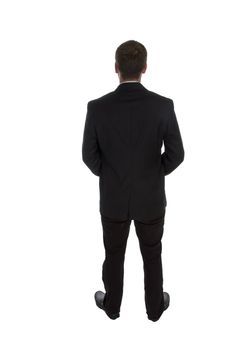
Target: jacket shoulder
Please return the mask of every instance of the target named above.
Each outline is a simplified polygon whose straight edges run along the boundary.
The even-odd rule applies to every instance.
[[[164,106],[173,106],[173,102],[172,98],[165,96],[150,90],[146,89],[146,94],[153,100],[160,103]],[[105,94],[95,99],[90,100],[88,103],[88,105],[95,106],[101,106],[103,102],[105,106],[106,101],[107,102],[112,102],[116,95],[114,90],[110,92]]]
[[[165,96],[150,90],[147,90],[149,95],[151,95],[151,97],[152,97],[156,100],[162,102],[166,104],[166,103],[171,104],[173,103],[173,99],[169,97]]]
[[[114,96],[114,92],[112,91],[110,92],[105,94],[95,99],[89,100],[88,103],[90,105],[94,105],[94,106],[103,103],[101,102],[106,102],[110,100],[112,100],[110,99]]]

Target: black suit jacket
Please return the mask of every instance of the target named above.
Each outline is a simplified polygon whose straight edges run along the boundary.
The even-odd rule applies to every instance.
[[[165,191],[165,176],[171,173],[184,159],[184,148],[174,108],[173,100],[146,89],[140,82],[126,82],[121,84],[113,91],[88,102],[86,119],[84,129],[82,147],[82,159],[92,173],[99,177],[99,188],[100,194],[99,209],[100,213],[108,217],[123,220],[128,218],[140,220],[150,220],[155,218],[163,212],[167,203]],[[164,151],[161,155],[161,148],[164,141]]]

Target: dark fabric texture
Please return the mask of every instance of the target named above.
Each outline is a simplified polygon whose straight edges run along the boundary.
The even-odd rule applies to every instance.
[[[153,220],[147,221],[140,221],[134,220],[135,229],[138,239],[143,262],[144,272],[144,290],[146,311],[149,318],[153,320],[158,320],[164,311],[163,289],[162,252],[162,239],[164,226],[165,212],[165,208],[163,214]],[[103,230],[103,238],[105,250],[105,259],[102,268],[102,278],[106,292],[105,301],[105,309],[111,314],[120,312],[121,304],[123,295],[124,275],[124,264],[126,247],[130,229],[131,219],[120,221],[105,217],[101,214],[101,219]]]
[[[128,82],[121,84],[113,91],[98,98],[88,102],[86,119],[84,128],[82,148],[82,159],[92,173],[99,177],[99,189],[100,193],[99,210],[102,215],[114,219],[124,220],[128,219],[149,220],[161,215],[167,204],[165,189],[165,177],[177,168],[184,159],[184,149],[180,131],[174,108],[173,100],[146,89],[140,82]],[[164,151],[161,155],[161,149],[164,142]]]

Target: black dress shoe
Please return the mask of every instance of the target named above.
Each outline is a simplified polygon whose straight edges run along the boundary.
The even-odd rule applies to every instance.
[[[168,293],[167,292],[163,292],[164,298],[164,311],[169,307],[170,301],[170,297]]]
[[[164,307],[163,311],[164,311],[169,307],[170,303],[170,297],[168,293],[167,292],[163,292],[164,302]],[[156,322],[160,317],[156,319],[150,318],[148,315],[148,319],[154,322]]]
[[[105,301],[105,295],[107,294],[101,291],[97,291],[94,296],[95,300],[97,306],[104,311],[105,311],[105,312],[110,319],[115,319],[119,317],[120,316],[119,313],[115,314],[109,314],[105,309],[104,303]]]

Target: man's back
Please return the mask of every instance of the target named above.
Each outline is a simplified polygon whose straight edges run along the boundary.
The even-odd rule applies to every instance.
[[[184,159],[184,150],[180,132],[175,113],[173,101],[169,98],[160,95],[148,90],[139,82],[126,82],[121,84],[113,91],[97,99],[88,102],[88,107],[82,148],[83,160],[93,173],[99,177],[100,201],[100,213],[110,218],[125,219],[150,220],[162,213],[167,203],[165,192],[165,176],[172,172]],[[161,156],[161,148],[164,141],[165,151]]]

